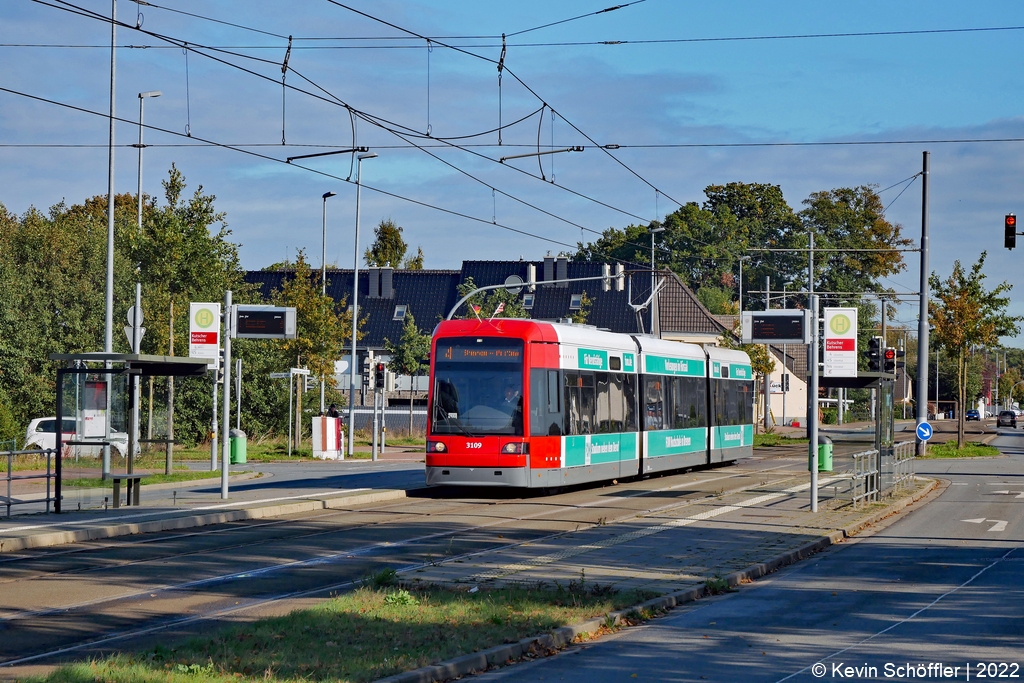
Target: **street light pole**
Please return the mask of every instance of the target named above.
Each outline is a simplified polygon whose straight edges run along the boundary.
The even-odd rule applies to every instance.
[[[354,457],[354,399],[356,388],[356,364],[358,309],[358,276],[361,190],[361,165],[364,159],[377,158],[377,153],[358,154],[355,236],[353,279],[351,344],[350,373],[349,412],[348,445],[348,457]]]
[[[655,234],[665,231],[664,227],[651,228],[651,305],[650,309],[651,313],[651,333],[660,337],[660,312],[657,304],[655,291],[656,285],[655,241]]]
[[[787,426],[787,407],[786,402],[788,390],[786,379],[788,372],[788,363],[787,346],[784,342],[783,347],[783,376],[781,377],[782,391],[782,410],[783,426]],[[795,283],[793,281],[783,282],[783,309],[788,309],[788,304],[787,292],[788,286]]]
[[[746,256],[739,257],[739,300],[738,305],[740,314],[742,314],[743,308],[743,300],[742,296],[743,292],[743,262],[752,258],[748,255]]]
[[[158,91],[146,91],[138,94],[140,106],[139,115],[139,126],[137,192],[137,237],[141,240],[143,228],[142,217],[143,206],[142,191],[143,157],[144,105],[145,99],[159,97],[162,93]],[[134,458],[134,450],[140,439],[140,375],[132,375],[131,407],[130,430],[131,428],[130,458]],[[141,334],[142,330],[141,309],[141,265],[136,261],[136,298],[133,318],[132,353],[141,354]]]
[[[327,199],[336,195],[336,193],[329,191],[322,195],[323,204],[322,213],[322,275],[321,279],[322,287],[322,295],[326,297],[326,209]],[[322,417],[325,413],[325,376],[321,376],[320,381],[320,414]]]

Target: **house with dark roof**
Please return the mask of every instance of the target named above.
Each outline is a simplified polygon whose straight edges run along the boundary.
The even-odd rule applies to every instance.
[[[460,270],[395,270],[391,268],[371,268],[359,270],[359,318],[364,321],[364,334],[357,349],[357,371],[365,359],[383,357],[385,340],[399,340],[407,315],[412,315],[421,331],[428,333],[447,316],[459,299],[458,286],[471,278],[478,287],[501,285],[514,275],[527,284],[518,295],[534,320],[564,321],[579,310],[583,293],[592,301],[586,324],[618,333],[651,334],[675,341],[713,345],[733,327],[709,312],[677,275],[667,270],[658,272],[658,296],[650,303],[652,282],[650,272],[627,273],[621,288],[613,282],[606,291],[601,280],[559,283],[550,281],[603,276],[605,264],[548,257],[540,261],[464,261]],[[353,288],[353,270],[328,270],[327,293],[336,301],[349,301]],[[283,271],[248,271],[245,281],[258,285],[265,299],[295,272]],[[394,389],[424,391],[426,383],[413,378],[398,378]],[[790,353],[791,389],[803,384],[804,374],[797,374],[798,354]],[[791,417],[807,412],[790,393]],[[339,372],[347,373],[348,357],[338,363]],[[781,375],[781,362],[777,362],[776,374]],[[773,350],[781,360],[781,349]]]

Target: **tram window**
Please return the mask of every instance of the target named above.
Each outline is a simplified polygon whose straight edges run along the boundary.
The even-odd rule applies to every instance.
[[[645,377],[644,386],[644,400],[645,420],[644,422],[645,430],[659,430],[663,428],[664,421],[663,388],[663,377],[649,377]]]
[[[686,377],[672,378],[673,389],[672,394],[672,405],[673,427],[677,429],[702,427],[706,426],[704,391],[704,380]]]
[[[531,375],[530,416],[531,414],[530,433],[534,436],[557,436],[562,434],[563,429],[560,399],[561,395],[561,388],[559,382],[559,370],[531,369]]]
[[[547,397],[546,373],[544,370],[532,369],[530,375],[530,434],[536,436],[546,434],[545,424]]]
[[[580,378],[579,373],[573,372],[565,372],[564,407],[563,434],[568,435],[573,435],[580,434]]]
[[[622,431],[622,396],[621,385],[616,375],[607,373],[596,373],[596,424],[598,433],[616,433]]]
[[[547,370],[547,411],[550,413],[561,413],[559,383],[559,371],[555,370]]]
[[[623,431],[637,431],[638,429],[636,414],[636,393],[637,377],[634,375],[626,375],[622,377],[622,385],[624,401],[624,427]]]
[[[614,432],[621,432],[626,431],[625,408],[625,395],[623,389],[623,385],[624,375],[613,374],[609,376],[608,390],[609,394],[610,420],[609,431]]]
[[[595,421],[595,407],[596,401],[595,378],[593,373],[580,373],[581,382],[580,393],[581,399],[580,404],[581,408],[580,413],[580,434],[592,434],[597,432]]]

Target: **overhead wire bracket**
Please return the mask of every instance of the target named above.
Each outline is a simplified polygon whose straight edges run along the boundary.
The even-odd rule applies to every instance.
[[[282,76],[281,80],[282,88],[282,145],[286,144],[285,130],[286,116],[286,74],[288,69],[288,65],[292,48],[292,36],[288,35],[288,44],[285,56],[281,68]]]
[[[502,146],[502,74],[504,67],[504,62],[506,55],[506,37],[504,33],[502,35],[502,48],[497,66],[498,76],[499,114],[498,139],[498,145]]]

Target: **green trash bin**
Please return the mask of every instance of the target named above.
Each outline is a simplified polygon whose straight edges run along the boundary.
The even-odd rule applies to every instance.
[[[818,462],[818,471],[832,471],[833,467],[833,442],[828,436],[818,435],[818,442],[817,450]],[[812,465],[810,453],[808,459],[808,470],[810,471]]]
[[[244,431],[237,429],[231,429],[229,432],[230,448],[230,464],[243,464],[247,462],[246,456],[247,454],[247,436]]]

